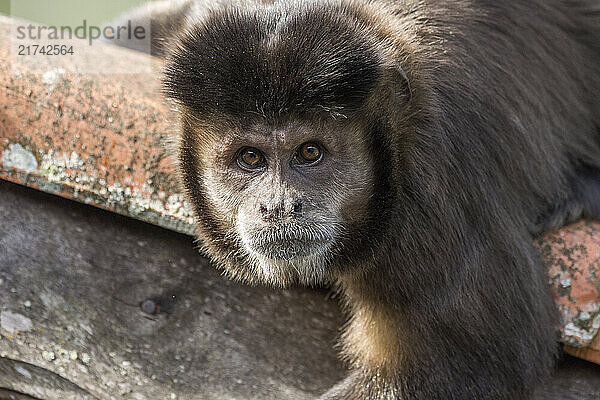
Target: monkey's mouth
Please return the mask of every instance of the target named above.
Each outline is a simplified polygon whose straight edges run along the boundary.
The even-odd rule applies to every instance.
[[[329,230],[322,227],[319,228],[303,229],[297,227],[281,226],[276,229],[265,229],[250,231],[242,235],[242,240],[246,248],[255,255],[274,260],[278,260],[289,261],[308,257],[321,255],[328,251],[334,242],[334,235]]]
[[[280,260],[289,261],[295,259],[322,254],[331,246],[331,240],[322,239],[316,240],[297,238],[294,239],[286,239],[266,241],[262,240],[252,241],[249,246],[252,251],[264,257],[275,260]]]

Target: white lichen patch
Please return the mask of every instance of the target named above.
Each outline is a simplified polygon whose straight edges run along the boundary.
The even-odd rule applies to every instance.
[[[562,288],[567,288],[571,286],[571,279],[567,278],[568,279],[564,279],[560,280],[560,284]]]
[[[71,154],[57,154],[52,150],[42,156],[40,172],[47,179],[52,182],[74,182],[82,184],[95,182],[97,178],[88,176],[84,172],[85,163],[76,152],[71,152]],[[76,174],[68,170],[77,170]]]
[[[23,332],[27,332],[31,330],[33,325],[31,320],[25,316],[21,314],[15,313],[8,311],[2,311],[0,314],[0,327],[10,333]]]
[[[91,360],[91,358],[89,354],[85,353],[84,352],[81,356],[81,361],[85,364],[89,364]]]
[[[566,306],[560,306],[561,316],[561,321],[564,327],[562,331],[562,339],[566,344],[577,347],[584,347],[590,344],[595,337],[600,333],[600,303],[594,302],[583,303],[579,302],[577,311]]]
[[[590,343],[594,337],[596,333],[579,327],[572,323],[568,323],[564,328],[563,332],[564,340],[567,344],[575,343],[580,346],[584,346]]]
[[[72,188],[72,197],[87,204],[93,204],[110,209],[114,211],[185,233],[193,234],[193,215],[188,205],[181,194],[176,193],[166,194],[151,184],[152,178],[138,186],[127,177],[109,184],[104,177],[98,176],[96,161],[82,158],[77,152],[65,153],[59,153],[51,150],[44,154],[40,154],[41,159],[39,173],[48,182],[60,184]]]
[[[165,205],[166,210],[175,215],[181,215],[182,217],[189,218],[192,216],[188,206],[183,197],[183,195],[179,194],[173,194],[169,196]]]
[[[4,166],[21,170],[28,173],[37,171],[38,167],[38,163],[33,153],[24,148],[21,144],[18,143],[14,144],[10,144],[7,149],[3,153],[1,159]]]
[[[64,69],[60,68],[55,68],[44,73],[42,77],[42,82],[47,85],[54,85],[61,77],[66,72]]]
[[[42,358],[47,361],[50,362],[54,361],[56,358],[56,356],[54,352],[50,351],[43,351],[42,354]]]

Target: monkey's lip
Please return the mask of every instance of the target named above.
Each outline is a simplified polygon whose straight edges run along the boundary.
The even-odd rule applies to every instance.
[[[275,260],[289,260],[321,254],[331,246],[332,242],[330,238],[317,240],[300,238],[287,238],[289,239],[271,240],[253,240],[250,246],[253,251],[264,257]]]

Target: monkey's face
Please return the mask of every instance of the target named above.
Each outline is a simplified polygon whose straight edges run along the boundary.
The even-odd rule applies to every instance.
[[[166,95],[175,102],[181,114],[182,130],[179,140],[179,162],[188,198],[198,218],[198,233],[208,254],[235,277],[248,281],[260,281],[283,285],[295,282],[314,283],[329,279],[338,267],[373,255],[371,244],[381,240],[381,211],[392,197],[386,176],[387,163],[393,162],[379,130],[385,129],[387,119],[380,121],[381,107],[390,98],[406,92],[405,77],[392,56],[383,51],[374,32],[366,28],[369,18],[358,9],[351,9],[340,3],[308,2],[301,7],[291,7],[279,1],[276,5],[257,6],[249,9],[225,8],[188,27],[167,59],[163,84]]]
[[[206,206],[219,221],[219,228],[230,241],[236,243],[236,252],[248,261],[236,268],[250,269],[253,276],[272,284],[285,284],[293,282],[314,283],[328,278],[329,268],[350,226],[364,218],[372,187],[372,165],[361,135],[356,132],[359,128],[350,124],[328,123],[318,124],[296,121],[279,126],[255,125],[248,127],[222,127],[216,135],[213,130],[196,129],[198,159],[202,165],[200,171]]]

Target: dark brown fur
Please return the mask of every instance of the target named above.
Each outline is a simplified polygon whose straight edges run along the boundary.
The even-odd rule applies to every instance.
[[[526,399],[552,367],[557,348],[556,314],[546,283],[545,270],[532,243],[534,234],[581,217],[597,217],[600,204],[600,8],[596,2],[583,0],[479,1],[335,1],[223,7],[189,23],[167,60],[163,89],[182,112],[179,160],[187,194],[198,218],[198,231],[210,256],[233,276],[252,282],[263,280],[235,235],[231,221],[211,199],[214,190],[229,190],[225,180],[207,181],[210,151],[235,130],[237,137],[263,126],[264,136],[295,123],[316,126],[334,136],[345,132],[355,140],[353,157],[368,156],[356,165],[372,174],[365,177],[364,199],[358,201],[353,216],[338,221],[341,231],[334,248],[324,256],[320,278],[340,286],[350,318],[342,336],[343,353],[355,370],[323,399]],[[309,280],[282,269],[270,282],[285,284]],[[349,179],[322,174],[310,179],[334,179],[344,198]],[[292,192],[284,181],[281,197]]]

